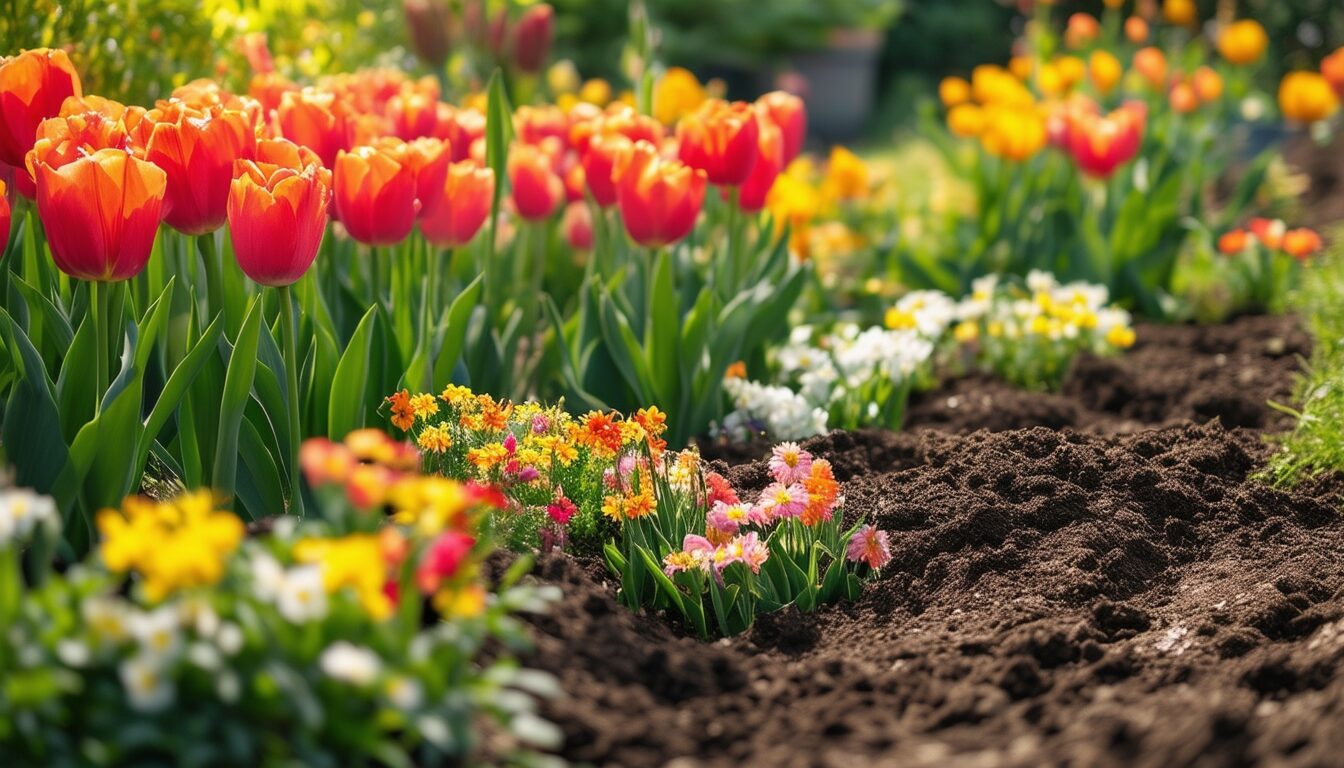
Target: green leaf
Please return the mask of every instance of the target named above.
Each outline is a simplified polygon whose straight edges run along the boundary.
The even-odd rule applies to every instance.
[[[367,394],[370,384],[370,367],[372,362],[378,318],[376,305],[369,308],[360,322],[337,366],[331,385],[328,412],[328,436],[336,441],[366,424],[366,408]]]
[[[219,411],[219,423],[212,486],[227,500],[232,502],[236,485],[239,438],[246,407],[255,377],[261,321],[261,301],[255,297],[251,302],[230,356]]]
[[[151,447],[161,431],[182,401],[195,378],[204,368],[210,356],[214,353],[223,328],[223,321],[217,316],[198,341],[194,344],[178,366],[170,375],[151,411],[137,445],[136,475],[142,472]]]
[[[444,386],[451,382],[453,368],[461,357],[470,321],[471,314],[479,301],[483,283],[481,276],[476,276],[454,299],[444,314],[440,331],[443,335],[435,354],[433,378],[433,387]]]
[[[653,265],[653,277],[650,297],[650,320],[646,333],[645,344],[649,352],[650,370],[654,386],[655,403],[679,404],[681,372],[679,343],[680,339],[680,297],[676,292],[670,257],[667,251],[663,249],[658,255]],[[687,360],[699,360],[700,349],[687,349]]]
[[[15,462],[15,483],[54,496],[64,511],[69,511],[75,496],[75,488],[57,483],[68,462],[68,449],[63,434],[54,392],[37,351],[4,308],[0,308],[0,330],[18,376],[6,404],[2,435],[9,460]]]

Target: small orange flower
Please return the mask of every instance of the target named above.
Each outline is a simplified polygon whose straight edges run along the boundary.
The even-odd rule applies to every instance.
[[[1217,246],[1221,254],[1231,256],[1243,253],[1251,242],[1251,235],[1244,229],[1235,229],[1225,233],[1219,238]]]
[[[1124,32],[1127,39],[1132,43],[1137,45],[1145,43],[1148,39],[1149,35],[1149,25],[1142,17],[1136,16],[1132,16],[1126,19],[1124,26]]]
[[[1297,71],[1287,74],[1281,82],[1278,97],[1280,108],[1285,118],[1302,123],[1314,123],[1329,117],[1335,113],[1340,107],[1339,99],[1324,76],[1316,72]]]
[[[945,77],[939,84],[939,97],[945,108],[949,109],[970,102],[972,97],[971,84],[962,77]]]
[[[611,456],[620,450],[623,440],[620,424],[608,413],[594,411],[587,414],[581,418],[579,431],[575,437],[576,442],[603,456]]]
[[[1162,88],[1166,82],[1168,68],[1166,56],[1161,49],[1154,47],[1147,47],[1136,51],[1133,62],[1134,68],[1147,83],[1151,87],[1155,89]]]
[[[1300,260],[1304,260],[1310,256],[1320,251],[1323,247],[1323,241],[1320,235],[1313,230],[1306,228],[1298,228],[1286,232],[1283,237],[1282,246],[1284,252]]]
[[[1224,83],[1222,77],[1213,69],[1207,66],[1200,66],[1193,74],[1191,78],[1191,84],[1195,94],[1201,102],[1208,103],[1218,100],[1222,96],[1224,89]]]
[[[704,171],[711,183],[724,186],[739,186],[748,179],[759,154],[759,126],[754,108],[746,102],[729,103],[712,98],[678,124],[679,157],[688,167]]]
[[[388,101],[386,115],[390,123],[394,135],[406,141],[433,136],[438,125],[438,102],[435,94],[407,87]]]
[[[415,410],[411,403],[408,391],[404,389],[386,398],[386,402],[390,403],[392,416],[391,420],[394,425],[403,431],[408,431],[414,426],[416,415]]]
[[[1242,19],[1231,24],[1222,30],[1217,39],[1217,47],[1220,54],[1229,62],[1236,65],[1246,65],[1258,61],[1264,54],[1269,42],[1267,33],[1260,23],[1252,19]]]
[[[747,375],[747,370],[745,362],[739,360],[729,365],[724,375],[725,379],[745,379]]]
[[[803,485],[808,495],[807,505],[801,517],[804,526],[812,526],[829,518],[839,497],[839,485],[835,478],[830,462],[824,459],[815,459],[811,465],[809,476],[803,480]]]
[[[1119,60],[1110,51],[1098,50],[1092,53],[1089,60],[1089,75],[1093,84],[1101,94],[1108,94],[1115,88],[1123,75],[1123,67]]]
[[[1070,15],[1065,32],[1065,42],[1068,47],[1074,49],[1083,48],[1095,41],[1100,33],[1100,24],[1095,17],[1088,13],[1081,12]]]
[[[1341,47],[1323,59],[1321,66],[1321,73],[1339,96],[1344,97],[1344,47]]]

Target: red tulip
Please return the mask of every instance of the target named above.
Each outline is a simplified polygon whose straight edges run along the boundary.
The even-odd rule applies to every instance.
[[[164,217],[165,223],[183,233],[194,236],[212,232],[224,225],[235,161],[255,157],[255,126],[244,113],[219,107],[197,109],[173,99],[147,112],[139,133],[145,136],[145,158],[165,171],[168,179],[168,190]]]
[[[568,118],[564,112],[557,107],[548,105],[539,107],[524,105],[517,109],[513,120],[516,134],[519,141],[525,144],[539,144],[548,137],[554,136],[563,142],[568,142],[570,128]]]
[[[1234,229],[1223,234],[1219,239],[1217,245],[1219,252],[1225,255],[1230,256],[1239,254],[1245,251],[1250,242],[1250,234],[1246,231],[1242,229]]]
[[[470,242],[478,232],[491,210],[495,187],[495,179],[492,169],[482,167],[474,161],[466,160],[450,165],[440,196],[427,202],[420,221],[421,230],[426,240],[441,248],[459,247]]]
[[[108,101],[99,112],[78,112],[45,120],[38,128],[33,146],[26,157],[26,169],[31,179],[36,177],[36,165],[43,163],[55,167],[60,167],[101,149],[117,149],[142,154],[141,148],[136,147],[120,115],[115,117],[118,105]],[[75,108],[83,104],[72,101],[69,106]]]
[[[798,96],[782,91],[775,91],[761,96],[756,103],[759,110],[782,131],[784,162],[785,166],[801,153],[806,133],[807,119],[804,102]]]
[[[158,227],[167,184],[166,173],[153,164],[135,157],[124,149],[98,149],[58,167],[39,160],[34,164],[38,212],[46,230],[49,245],[58,268],[77,279],[111,282],[131,278],[143,269],[149,257]]]
[[[553,9],[549,4],[541,3],[527,8],[518,21],[514,30],[513,53],[516,67],[523,72],[533,74],[540,72],[548,57],[553,31]]]
[[[785,152],[782,131],[770,121],[763,119],[760,127],[759,138],[759,157],[752,169],[751,174],[740,189],[738,202],[742,210],[749,212],[757,212],[764,208],[767,196],[785,165]]]
[[[518,144],[511,149],[507,165],[514,206],[520,216],[533,221],[546,219],[552,215],[565,197],[564,184],[556,172],[551,159],[536,145]]]
[[[472,536],[456,531],[449,531],[439,535],[428,547],[416,569],[417,585],[423,593],[429,594],[438,590],[444,581],[453,577],[467,560],[476,542]]]
[[[1141,144],[1144,117],[1142,106],[1130,106],[1126,105],[1105,116],[1083,114],[1076,117],[1069,133],[1069,149],[1081,170],[1090,175],[1099,178],[1107,178],[1121,165],[1132,159],[1137,153]]]
[[[11,206],[8,193],[8,187],[4,181],[0,179],[0,256],[4,256],[11,230]]]
[[[24,167],[26,154],[33,146],[38,126],[44,119],[58,115],[66,97],[83,95],[80,80],[66,52],[58,49],[35,49],[11,58],[0,59],[0,161],[16,167]]]
[[[694,226],[702,205],[708,180],[704,171],[693,168],[677,160],[666,160],[660,157],[657,148],[645,141],[638,141],[618,160],[613,175],[617,192],[619,207],[628,235],[639,244],[654,248],[665,246],[684,238]]]
[[[387,117],[391,124],[392,133],[403,140],[409,141],[423,137],[434,136],[438,123],[438,101],[434,96],[408,87],[390,99],[387,105]]]
[[[260,73],[253,76],[249,82],[248,95],[259,103],[263,114],[268,115],[279,108],[285,93],[300,91],[299,86],[279,73],[270,73]]]
[[[1251,219],[1248,224],[1249,229],[1262,245],[1271,250],[1279,250],[1282,246],[1286,231],[1286,224],[1281,220],[1277,219],[1273,220],[1257,217]]]
[[[405,144],[398,150],[405,156],[405,161],[412,168],[415,178],[417,206],[417,213],[422,212],[428,201],[437,198],[441,194],[452,158],[451,148],[448,142],[430,138],[422,138]]]
[[[451,48],[451,11],[446,0],[404,0],[403,6],[406,17],[410,41],[417,55],[433,69],[442,69],[446,64]]]
[[[592,248],[594,241],[593,224],[589,207],[584,202],[572,202],[566,207],[561,224],[562,231],[569,246],[575,250],[585,251]]]
[[[337,156],[333,177],[334,200],[339,219],[353,239],[369,245],[386,246],[400,242],[409,234],[414,225],[416,214],[416,173],[405,153],[383,144],[379,146],[360,146],[349,152],[341,151]]]
[[[310,89],[283,93],[276,117],[281,136],[316,152],[325,167],[334,168],[338,154],[349,147],[349,130],[346,107],[338,102],[334,94]]]
[[[617,193],[612,177],[616,161],[624,153],[628,152],[633,145],[630,139],[620,134],[598,134],[589,141],[587,150],[581,158],[587,187],[596,202],[602,207],[608,207],[616,203]]]
[[[717,185],[738,186],[746,181],[758,156],[758,125],[754,108],[745,102],[728,103],[720,100],[708,100],[694,113],[682,119],[678,127],[679,157],[687,166],[705,171],[710,182]]]
[[[240,159],[237,163],[237,176],[231,183],[227,206],[227,218],[235,255],[242,271],[255,282],[269,286],[289,285],[301,278],[315,260],[328,220],[327,211],[331,196],[331,172],[321,166],[316,155],[283,139],[265,142],[256,160]]]

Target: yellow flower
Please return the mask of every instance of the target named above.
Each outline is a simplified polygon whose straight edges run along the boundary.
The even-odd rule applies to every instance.
[[[708,97],[706,90],[695,76],[689,70],[679,67],[671,67],[657,82],[654,89],[653,114],[656,119],[667,125],[671,125],[700,106]]]
[[[986,151],[993,155],[1018,161],[1024,160],[1034,155],[1045,146],[1047,139],[1046,124],[1040,113],[1033,107],[1009,106],[999,106],[987,110],[986,128],[981,137],[981,142]]]
[[[942,80],[939,86],[939,95],[944,106],[950,109],[971,100],[971,84],[961,77],[947,77]]]
[[[475,401],[475,394],[467,387],[457,385],[449,384],[440,396],[440,398],[451,405],[457,407]]]
[[[894,307],[887,309],[884,318],[884,323],[887,328],[893,330],[901,330],[916,328],[916,320],[913,312],[907,311]]]
[[[483,472],[487,472],[507,458],[508,452],[501,443],[491,443],[484,446],[470,450],[467,454],[467,460]]]
[[[954,339],[960,343],[969,343],[974,341],[978,338],[979,332],[978,325],[973,321],[966,320],[957,324],[954,329]]]
[[[580,82],[578,71],[573,62],[568,60],[560,60],[551,65],[546,72],[547,85],[553,94],[568,94],[577,90]]]
[[[347,588],[353,592],[365,613],[375,620],[382,620],[392,616],[393,604],[384,592],[387,575],[380,538],[373,534],[352,534],[340,538],[328,539],[308,538],[296,543],[293,551],[295,559],[302,563],[315,563],[321,566],[324,590],[330,595]]]
[[[1127,349],[1133,346],[1136,340],[1136,335],[1133,329],[1129,327],[1120,325],[1116,325],[1109,329],[1106,335],[1106,342],[1113,346],[1122,349]]]
[[[452,446],[450,426],[447,422],[428,428],[417,437],[417,444],[422,450],[434,453],[444,453]]]
[[[424,418],[438,413],[438,405],[433,395],[427,394],[418,394],[411,397],[409,403],[416,417],[420,418]]]
[[[822,187],[824,195],[833,199],[844,200],[856,200],[865,198],[869,191],[869,169],[862,159],[844,147],[836,146],[831,151]]]
[[[1123,67],[1118,58],[1108,51],[1098,50],[1092,53],[1089,62],[1089,74],[1094,87],[1102,94],[1109,94],[1120,81],[1123,75]]]
[[[1318,72],[1299,71],[1287,74],[1281,82],[1278,97],[1281,111],[1286,119],[1304,123],[1313,123],[1331,116],[1340,108],[1339,100],[1327,80]]]
[[[1217,38],[1217,47],[1220,54],[1232,64],[1245,65],[1253,63],[1262,57],[1269,43],[1266,31],[1260,23],[1252,19],[1242,19],[1231,24],[1224,28]]]
[[[1194,0],[1165,0],[1163,8],[1163,16],[1168,23],[1179,26],[1192,26],[1197,20],[1197,10]]]
[[[962,137],[976,137],[983,133],[985,126],[984,111],[978,106],[969,103],[956,106],[948,114],[947,119],[949,130],[955,135]]]
[[[103,540],[100,546],[100,554],[109,570],[119,573],[134,571],[140,574],[147,601],[157,602],[180,590],[216,584],[222,577],[228,557],[236,550],[244,535],[244,527],[240,519],[228,511],[217,511],[209,491],[182,495],[165,503],[139,498],[126,499],[122,511],[104,510],[97,515],[96,523]]]
[[[600,79],[590,79],[583,84],[578,94],[580,101],[604,107],[612,100],[612,88],[606,80]]]
[[[623,517],[623,505],[621,496],[612,495],[604,497],[601,509],[603,515],[613,520],[620,521]]]
[[[486,594],[483,588],[478,584],[473,583],[458,589],[445,588],[435,593],[432,603],[435,609],[443,618],[454,618],[461,619],[474,618],[483,614],[486,606]]]
[[[413,526],[421,535],[432,536],[450,528],[468,528],[470,521],[466,516],[473,511],[471,498],[462,483],[436,476],[411,477],[398,483],[389,492],[393,521],[400,525]]]

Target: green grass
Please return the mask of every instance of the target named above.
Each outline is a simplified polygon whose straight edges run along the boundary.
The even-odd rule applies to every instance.
[[[1298,410],[1289,410],[1299,418],[1294,430],[1278,438],[1280,449],[1266,469],[1265,476],[1278,486],[1291,485],[1328,472],[1344,472],[1344,226],[1332,234],[1335,243],[1330,252],[1307,273],[1298,305],[1307,321],[1314,340],[1313,358],[1299,380],[1294,398]]]

